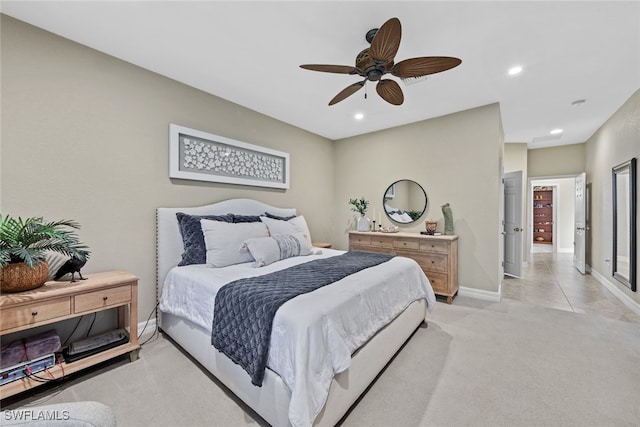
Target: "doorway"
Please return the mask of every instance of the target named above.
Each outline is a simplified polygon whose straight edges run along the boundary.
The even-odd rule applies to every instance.
[[[528,214],[526,244],[527,252],[526,259],[531,259],[531,254],[535,252],[573,253],[574,245],[575,195],[575,176],[559,176],[555,177],[549,177],[529,178],[528,193],[527,198]],[[551,204],[553,215],[549,225],[536,225],[536,222],[548,222],[546,221],[536,221],[535,203],[544,205]],[[538,244],[534,242],[534,236],[542,235],[534,233],[534,227],[545,230],[552,229],[551,244],[544,243]],[[546,200],[542,201],[534,200],[534,189],[537,187],[551,188],[553,195],[551,201]],[[536,209],[542,211],[551,211],[551,209]]]

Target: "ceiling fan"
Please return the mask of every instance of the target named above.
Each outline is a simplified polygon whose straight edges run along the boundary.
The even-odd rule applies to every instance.
[[[391,18],[378,29],[373,29],[367,32],[366,40],[370,43],[370,47],[363,50],[356,57],[355,66],[311,64],[300,65],[301,68],[316,71],[344,74],[357,75],[364,77],[362,81],[349,85],[339,93],[329,102],[330,106],[342,101],[362,88],[367,81],[377,81],[376,91],[384,100],[394,105],[401,105],[404,100],[402,90],[396,81],[391,79],[381,79],[386,74],[391,74],[402,79],[416,78],[449,70],[459,65],[463,61],[454,57],[419,57],[404,60],[394,65],[394,58],[398,50],[401,38],[401,25],[398,18]]]

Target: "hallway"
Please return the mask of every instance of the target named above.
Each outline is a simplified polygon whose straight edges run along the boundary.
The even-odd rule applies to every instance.
[[[598,282],[593,276],[580,274],[573,266],[573,253],[533,252],[532,261],[527,266],[523,266],[522,275],[520,279],[505,276],[502,286],[502,297],[505,298],[572,312],[594,314],[622,321],[640,323],[640,317],[626,306],[605,287]]]

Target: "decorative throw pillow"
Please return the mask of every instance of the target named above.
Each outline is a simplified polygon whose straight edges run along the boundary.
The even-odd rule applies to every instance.
[[[311,244],[311,239],[309,229],[303,215],[300,215],[286,221],[265,217],[261,217],[261,221],[266,224],[267,227],[271,236],[276,235],[291,235],[299,233],[304,233],[310,246]]]
[[[229,214],[233,216],[233,222],[236,223],[261,222],[261,216],[259,215],[245,215]]]
[[[287,216],[285,217],[272,214],[268,212],[265,212],[264,215],[269,218],[286,221],[292,219],[296,217],[298,215]]]
[[[283,220],[285,221],[296,217],[296,215],[285,217],[275,215],[268,212],[266,212],[262,215],[247,215],[229,214],[233,216],[233,223],[252,222],[260,222],[262,217],[266,216],[273,219]]]
[[[206,263],[216,267],[220,267],[254,261],[252,255],[244,246],[244,241],[251,238],[268,237],[268,231],[266,226],[261,222],[239,223],[229,223],[202,219],[201,223],[206,249]]]
[[[178,265],[182,266],[194,264],[206,264],[206,248],[203,234],[200,222],[201,218],[229,223],[233,222],[233,216],[229,214],[225,215],[210,215],[196,216],[178,212],[176,214],[183,241],[184,251],[182,255],[182,259]]]
[[[280,260],[297,256],[310,255],[314,251],[303,233],[298,233],[293,235],[275,235],[270,237],[247,239],[244,244],[255,260],[257,267],[265,266]]]

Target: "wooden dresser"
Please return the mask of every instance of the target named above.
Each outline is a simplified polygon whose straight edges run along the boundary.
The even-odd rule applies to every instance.
[[[405,232],[392,233],[372,232],[363,232],[351,231],[349,235],[349,250],[387,253],[414,259],[421,267],[431,283],[435,294],[446,297],[447,303],[451,304],[454,297],[458,291],[458,236],[453,235],[439,236],[431,236]]]

